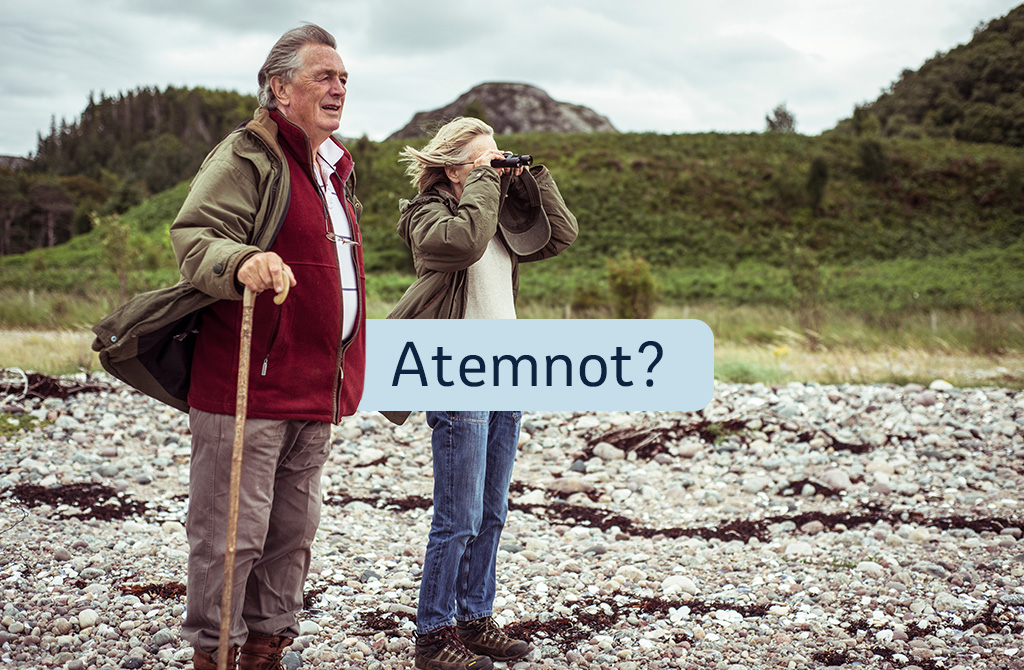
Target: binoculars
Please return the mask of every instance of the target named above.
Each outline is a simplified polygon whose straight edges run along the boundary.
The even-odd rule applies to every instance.
[[[491,167],[500,168],[511,168],[526,167],[532,165],[532,156],[528,155],[519,155],[505,152],[505,159],[494,159],[490,162]]]

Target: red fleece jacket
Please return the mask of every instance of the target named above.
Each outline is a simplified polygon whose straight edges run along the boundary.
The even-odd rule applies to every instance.
[[[326,238],[326,207],[313,176],[313,158],[306,133],[277,113],[272,112],[290,176],[291,190],[288,210],[271,247],[293,270],[297,283],[281,306],[273,304],[273,291],[264,291],[255,303],[248,394],[248,416],[259,418],[335,422],[354,413],[362,396],[365,361],[365,276],[361,246],[347,246],[355,256],[359,279],[359,318],[356,331],[348,341],[342,342],[342,295],[336,245]],[[195,350],[188,401],[191,407],[213,413],[234,414],[242,308],[241,301],[222,300],[208,307],[203,313]],[[335,186],[339,194],[345,192],[342,181],[348,181],[354,166],[348,151],[336,165]],[[343,203],[357,241],[362,241],[351,201]]]

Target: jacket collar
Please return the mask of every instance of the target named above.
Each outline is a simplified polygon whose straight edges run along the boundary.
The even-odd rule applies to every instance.
[[[289,120],[276,110],[261,110],[267,112],[269,118],[276,126],[278,141],[285,151],[298,161],[308,175],[312,180],[315,153],[318,148],[313,148],[307,135],[301,128]],[[329,161],[333,161],[333,166],[338,176],[343,182],[347,181],[354,168],[354,162],[348,150],[332,136],[324,144],[330,143],[326,150],[321,152]]]

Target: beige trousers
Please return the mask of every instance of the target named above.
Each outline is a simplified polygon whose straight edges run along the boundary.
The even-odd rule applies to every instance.
[[[260,635],[296,637],[298,633],[297,613],[302,609],[303,589],[311,558],[310,548],[320,519],[320,477],[329,449],[331,425],[323,422],[250,419],[246,421],[242,467],[230,638],[230,646],[242,646],[250,632]],[[235,417],[190,410],[192,440],[188,511],[185,525],[189,544],[186,613],[180,634],[196,648],[211,653],[218,647],[229,497],[230,470]]]

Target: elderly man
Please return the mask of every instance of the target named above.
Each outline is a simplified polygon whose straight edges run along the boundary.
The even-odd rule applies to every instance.
[[[279,668],[282,651],[298,633],[297,615],[310,562],[310,549],[319,521],[321,471],[328,454],[332,424],[355,412],[362,392],[365,355],[363,266],[357,220],[362,208],[353,193],[353,163],[349,153],[331,134],[339,128],[346,92],[347,73],[332,36],[313,24],[286,32],[273,47],[258,75],[260,106],[253,119],[223,140],[206,158],[170,231],[183,279],[215,301],[201,310],[187,394],[192,438],[189,503],[186,527],[189,545],[187,608],[181,635],[195,647],[193,663],[197,670],[215,669],[218,644],[241,315],[240,297],[244,287],[263,293],[256,299],[240,502],[228,665],[248,670]],[[280,306],[271,299],[287,285],[294,288]]]

